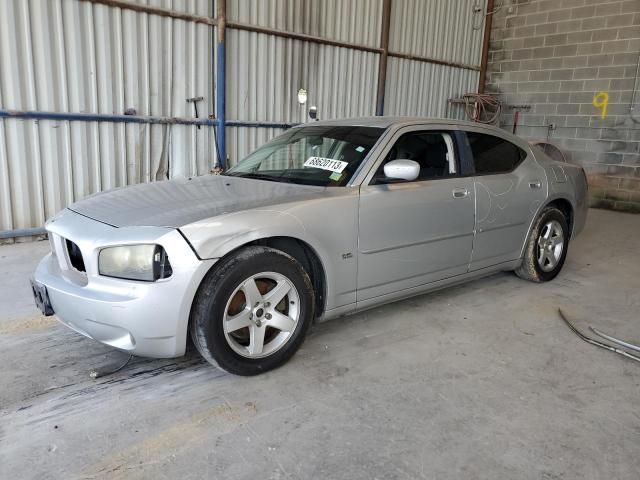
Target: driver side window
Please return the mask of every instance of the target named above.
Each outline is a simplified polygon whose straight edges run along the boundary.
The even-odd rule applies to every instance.
[[[421,171],[415,181],[422,181],[448,177],[457,175],[457,164],[455,156],[454,142],[452,136],[447,132],[417,131],[402,135],[396,142],[389,152],[377,171],[373,179],[373,184],[386,183],[395,183],[399,180],[392,180],[387,178],[384,173],[384,166],[389,162],[395,160],[412,160],[418,163]]]

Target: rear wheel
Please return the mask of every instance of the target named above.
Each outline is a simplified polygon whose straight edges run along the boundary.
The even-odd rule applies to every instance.
[[[543,209],[533,226],[526,246],[522,264],[516,271],[517,275],[524,279],[536,282],[543,282],[551,280],[557,276],[565,262],[569,240],[569,230],[567,220],[563,213],[557,208],[551,206]]]
[[[312,321],[314,313],[314,293],[309,276],[300,264],[292,257],[278,250],[266,247],[251,246],[244,249],[215,267],[204,279],[195,298],[190,321],[190,331],[194,344],[203,357],[213,364],[237,375],[254,375],[278,367],[288,360],[300,346]]]

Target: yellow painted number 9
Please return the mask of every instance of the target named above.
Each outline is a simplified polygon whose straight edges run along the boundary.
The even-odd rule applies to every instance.
[[[608,104],[609,102],[609,96],[607,92],[602,91],[595,94],[592,103],[594,107],[599,108],[601,113],[600,115],[602,119],[606,118]]]

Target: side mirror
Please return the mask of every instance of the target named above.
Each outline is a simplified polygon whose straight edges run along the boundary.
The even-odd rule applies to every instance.
[[[384,167],[384,173],[387,178],[394,179],[400,179],[408,181],[412,181],[418,178],[420,171],[420,167],[418,163],[412,160],[404,159],[389,161]]]

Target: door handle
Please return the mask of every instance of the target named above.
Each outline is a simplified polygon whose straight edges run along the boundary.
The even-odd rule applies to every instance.
[[[464,198],[468,196],[469,195],[469,191],[468,190],[463,188],[458,188],[460,189],[454,189],[452,192],[454,198]]]
[[[533,181],[529,182],[529,187],[533,189],[538,189],[542,187],[542,182],[538,180]]]

